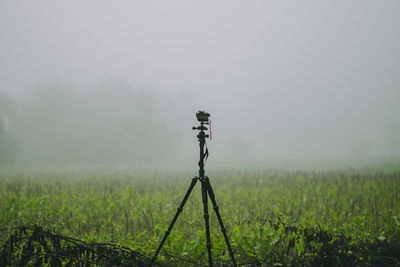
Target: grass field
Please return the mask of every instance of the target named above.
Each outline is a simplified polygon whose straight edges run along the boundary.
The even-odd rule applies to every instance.
[[[329,171],[217,171],[208,172],[237,261],[241,263],[256,261],[265,265],[276,263],[287,265],[298,263],[312,264],[315,260],[334,255],[351,258],[361,264],[374,263],[374,256],[367,252],[374,249],[374,244],[398,245],[400,241],[400,166],[391,165],[375,168],[352,169]],[[0,229],[24,225],[39,225],[61,234],[89,242],[118,243],[150,256],[157,247],[189,185],[194,174],[189,172],[137,171],[133,170],[21,172],[2,170],[0,176]],[[207,256],[200,184],[198,183],[193,191],[163,248],[168,251],[201,263],[207,263]],[[215,215],[209,201],[210,224],[214,259],[229,262],[229,256]],[[10,231],[1,231],[0,242],[2,247]],[[394,263],[396,259],[386,259],[382,256],[379,260],[386,264]],[[160,254],[160,260],[169,261],[164,256]],[[337,251],[329,255],[329,249]]]

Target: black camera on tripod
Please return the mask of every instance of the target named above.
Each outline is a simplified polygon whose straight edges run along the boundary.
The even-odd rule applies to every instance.
[[[208,122],[209,120],[210,114],[208,112],[202,111],[198,111],[196,114],[197,120],[200,122]]]
[[[191,184],[186,193],[169,226],[164,235],[164,236],[150,262],[149,267],[152,266],[161,250],[163,245],[171,231],[179,215],[182,211],[184,206],[196,183],[199,181],[201,182],[203,208],[206,232],[206,247],[207,247],[209,267],[213,267],[212,255],[211,250],[212,249],[211,240],[208,207],[208,199],[211,200],[215,212],[230,255],[234,267],[237,267],[233,252],[228,239],[226,232],[219,210],[211,184],[208,177],[205,174],[204,166],[209,154],[206,144],[206,138],[211,138],[211,128],[210,130],[210,136],[204,132],[208,128],[204,125],[209,125],[211,127],[211,123],[209,120],[210,114],[204,111],[198,111],[196,114],[197,119],[200,123],[200,126],[194,127],[191,129],[200,131],[197,135],[200,148],[199,172],[199,176],[195,176],[192,180]]]

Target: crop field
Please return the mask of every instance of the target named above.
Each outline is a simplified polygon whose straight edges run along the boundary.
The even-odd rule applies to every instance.
[[[337,266],[364,265],[394,266],[399,264],[400,222],[400,166],[389,165],[370,169],[352,169],[329,171],[288,171],[278,170],[256,171],[216,171],[208,173],[237,262],[241,265],[277,266],[282,265],[333,265]],[[91,243],[106,243],[119,244],[150,257],[157,248],[185,193],[190,184],[193,172],[173,172],[124,170],[102,171],[61,171],[33,172],[2,171],[0,175],[0,248],[4,247],[14,226],[40,226],[52,232]],[[159,262],[167,265],[172,261],[170,254],[190,261],[181,261],[181,265],[207,264],[207,255],[200,182],[198,183],[189,198],[158,258]],[[213,258],[217,265],[229,265],[230,259],[216,216],[209,201],[210,222]]]

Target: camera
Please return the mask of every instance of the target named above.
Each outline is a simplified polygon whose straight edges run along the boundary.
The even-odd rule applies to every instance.
[[[196,114],[197,120],[200,122],[208,122],[209,120],[210,114],[204,111],[198,111]]]

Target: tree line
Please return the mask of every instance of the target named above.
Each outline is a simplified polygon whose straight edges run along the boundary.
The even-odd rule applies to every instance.
[[[11,164],[16,162],[34,164],[123,164],[155,162],[167,159],[172,154],[176,153],[180,144],[179,135],[174,128],[170,126],[167,113],[174,113],[174,103],[169,99],[161,99],[150,91],[135,89],[130,84],[115,79],[105,81],[88,90],[79,90],[66,83],[58,81],[47,82],[15,100],[5,93],[0,93],[0,164]]]

